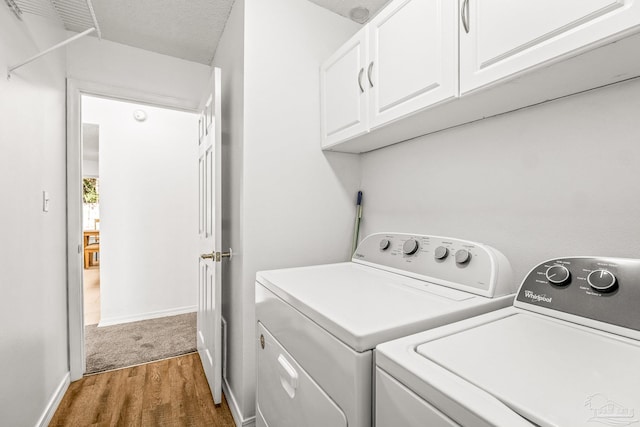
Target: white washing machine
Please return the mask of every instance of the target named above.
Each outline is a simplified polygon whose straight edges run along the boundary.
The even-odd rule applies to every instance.
[[[376,367],[376,406],[377,426],[532,426],[620,426],[637,425],[640,421],[640,260],[612,258],[576,257],[550,260],[535,267],[523,281],[513,306],[459,322],[380,345],[377,349]]]
[[[350,262],[261,272],[257,273],[256,294],[257,337],[257,425],[275,427],[370,427],[373,423],[372,405],[373,399],[374,347],[383,342],[508,306],[512,303],[515,290],[510,264],[501,253],[485,245],[457,239],[396,233],[370,235],[362,241]]]

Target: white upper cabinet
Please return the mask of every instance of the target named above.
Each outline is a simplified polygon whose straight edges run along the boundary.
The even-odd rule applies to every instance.
[[[321,67],[321,106],[322,128],[322,147],[326,148],[336,143],[368,132],[368,119],[367,114],[368,102],[367,79],[365,75],[367,59],[367,33],[364,28],[353,37],[327,60]]]
[[[574,54],[607,43],[609,38],[619,38],[640,24],[640,8],[637,0],[512,0],[508,1],[486,0],[460,0],[461,27],[460,32],[460,93],[464,94],[518,73],[541,66],[570,54]]]
[[[388,5],[367,25],[369,34],[369,61],[366,71],[366,83],[369,94],[369,120],[371,129],[448,99],[453,99],[457,96],[458,44],[457,5],[455,1],[447,0],[395,0]]]
[[[448,128],[591,89],[640,76],[640,0],[393,0],[353,38],[336,52],[321,68],[322,99],[323,149],[356,153],[361,153]]]
[[[457,2],[449,0],[394,0],[381,11],[376,17],[326,61],[321,68],[321,81],[322,147],[328,148],[343,141],[354,138],[395,120],[456,97],[458,92],[458,45]]]

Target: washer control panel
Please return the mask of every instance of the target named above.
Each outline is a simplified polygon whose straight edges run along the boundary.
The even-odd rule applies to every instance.
[[[433,236],[397,233],[379,233],[368,236],[361,242],[353,256],[353,261],[368,264],[409,276],[489,297],[514,293],[514,285],[511,275],[511,267],[503,255],[491,247],[474,242],[459,239]],[[497,283],[506,279],[513,283]]]
[[[521,286],[517,296],[515,305],[524,308],[531,306],[542,307],[590,319],[640,331],[640,276],[640,260],[619,258],[592,257],[555,258],[536,266],[527,276]]]

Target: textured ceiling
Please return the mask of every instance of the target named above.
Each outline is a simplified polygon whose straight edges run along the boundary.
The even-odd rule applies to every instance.
[[[374,16],[383,7],[391,0],[308,0],[318,5],[350,19],[350,11],[355,8],[360,7],[368,9],[370,18]]]
[[[103,39],[203,64],[210,65],[232,7],[234,0],[91,0]],[[368,18],[372,17],[391,0],[308,0],[333,12],[361,23],[367,21],[367,16],[360,20],[350,15],[351,10],[362,7],[368,11]],[[56,13],[48,0],[17,0],[25,12],[54,17]],[[66,3],[78,9],[86,9],[85,0],[50,0]],[[74,26],[73,14],[70,23],[63,19],[68,29],[78,31],[87,29]],[[82,15],[87,15],[87,11],[82,10]]]
[[[96,16],[104,39],[187,60],[209,65],[212,60],[234,0],[92,0]]]
[[[98,23],[101,29],[103,38],[116,42],[208,65],[212,60],[234,0],[92,0]],[[371,18],[391,0],[308,0],[333,12],[348,18],[352,9],[359,7],[366,8],[369,12]]]

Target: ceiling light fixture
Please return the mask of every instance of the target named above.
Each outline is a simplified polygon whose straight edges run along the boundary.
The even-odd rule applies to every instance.
[[[367,8],[360,6],[358,6],[350,10],[349,15],[352,20],[358,23],[363,24],[369,19],[370,12]]]
[[[145,111],[140,109],[133,111],[133,115],[134,119],[140,122],[143,122],[147,119],[147,115]]]

